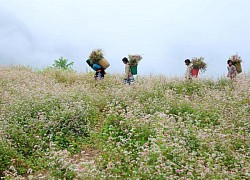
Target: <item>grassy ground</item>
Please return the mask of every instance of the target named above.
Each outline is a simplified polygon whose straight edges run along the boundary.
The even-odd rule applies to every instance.
[[[38,71],[34,71],[26,67],[0,67],[0,176],[10,179],[249,179],[249,150],[250,94],[249,88],[250,80],[250,74],[241,74],[235,83],[226,79],[212,80],[206,79],[187,82],[177,78],[170,79],[162,76],[139,77],[136,83],[132,85],[122,85],[122,75],[109,75],[102,81],[95,81],[92,74],[78,74],[74,72],[49,69]]]

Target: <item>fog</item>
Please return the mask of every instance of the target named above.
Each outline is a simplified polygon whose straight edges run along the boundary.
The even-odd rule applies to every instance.
[[[62,56],[74,62],[74,69],[80,72],[85,72],[87,67],[86,60],[93,49],[101,48],[111,65],[107,70],[108,73],[123,73],[123,66],[121,59],[129,54],[141,54],[143,58],[139,65],[138,70],[140,74],[163,74],[169,76],[183,76],[185,70],[184,59],[203,56],[208,65],[207,72],[201,76],[214,77],[219,77],[226,74],[226,62],[229,56],[237,52],[243,59],[243,71],[250,71],[250,53],[248,49],[250,38],[249,34],[250,30],[249,20],[250,16],[250,1],[246,0],[0,0],[0,65],[16,64],[27,65],[36,68],[44,68],[53,64],[54,60]]]

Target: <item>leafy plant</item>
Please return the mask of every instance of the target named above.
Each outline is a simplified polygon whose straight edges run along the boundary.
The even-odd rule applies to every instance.
[[[191,63],[192,61],[193,67],[194,69],[198,69],[202,71],[200,72],[205,72],[207,68],[207,65],[204,61],[204,57],[199,57],[201,58],[193,57]]]
[[[75,62],[72,62],[68,63],[68,60],[63,57],[61,57],[57,60],[55,60],[53,65],[51,65],[55,68],[63,69],[64,70],[68,70],[72,69],[72,67],[74,63]]]
[[[89,57],[91,65],[92,64],[97,63],[102,59],[104,58],[103,53],[101,49],[95,49],[97,50],[93,50],[91,53]]]
[[[138,64],[142,58],[142,56],[137,54],[135,55],[131,55],[127,56],[129,57],[129,64],[132,65],[138,65]]]
[[[241,57],[239,56],[238,56],[237,52],[236,54],[231,56],[230,58],[229,56],[229,61],[230,59],[233,63],[234,64],[241,63],[242,61]]]

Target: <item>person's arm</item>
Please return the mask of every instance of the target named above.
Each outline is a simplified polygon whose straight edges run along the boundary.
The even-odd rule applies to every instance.
[[[191,74],[192,68],[192,66],[187,66],[187,68],[185,78],[190,79],[192,78]]]
[[[193,77],[191,75],[192,67],[189,67],[188,74],[188,78],[191,79]]]
[[[236,77],[237,75],[237,71],[236,66],[233,66],[233,77]]]
[[[125,65],[125,78],[128,78],[129,76],[130,70],[130,66],[129,65]]]
[[[236,73],[237,73],[236,66],[233,66],[233,72]]]

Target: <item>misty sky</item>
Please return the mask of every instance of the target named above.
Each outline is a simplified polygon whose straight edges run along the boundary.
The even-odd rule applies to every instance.
[[[249,49],[250,37],[250,10],[250,0],[0,0],[0,65],[17,64],[28,65],[38,69],[53,65],[54,60],[62,56],[74,62],[74,69],[80,72],[85,72],[87,67],[86,61],[92,49],[101,48],[111,65],[106,72],[113,73],[123,73],[124,67],[120,59],[129,54],[141,54],[143,58],[139,65],[138,70],[140,74],[162,74],[170,76],[183,76],[185,70],[184,59],[203,56],[208,64],[207,72],[201,76],[218,77],[227,74],[226,63],[229,56],[237,52],[243,59],[243,71],[250,72],[250,53]]]

